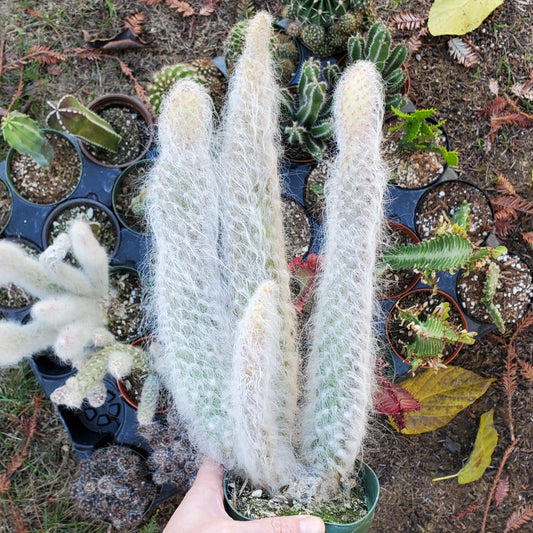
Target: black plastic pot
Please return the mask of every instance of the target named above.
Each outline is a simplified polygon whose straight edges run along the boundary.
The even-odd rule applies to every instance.
[[[355,522],[342,524],[326,522],[325,533],[366,533],[370,528],[374,519],[375,509],[379,496],[380,488],[378,479],[375,473],[367,464],[362,462],[359,477],[363,487],[364,496],[367,508],[367,513],[361,518]],[[248,521],[252,520],[241,513],[232,505],[227,486],[227,476],[225,476],[223,482],[224,501],[227,512],[233,519],[241,521]]]
[[[13,209],[13,199],[12,194],[10,190],[4,181],[0,180],[0,236],[8,225],[12,215]]]
[[[154,121],[152,115],[148,110],[137,98],[122,94],[109,94],[100,97],[91,102],[87,107],[93,112],[100,114],[105,110],[110,108],[121,107],[129,111],[133,120],[138,120],[144,122],[146,140],[135,156],[131,157],[126,160],[114,163],[105,162],[105,150],[97,152],[86,143],[80,142],[80,148],[84,156],[92,162],[98,165],[109,168],[124,168],[144,158],[147,154],[153,141],[154,135]],[[97,157],[96,153],[101,154]]]
[[[79,185],[81,179],[84,171],[83,160],[81,156],[81,152],[76,141],[69,136],[56,130],[50,129],[44,129],[43,132],[47,135],[57,136],[69,143],[75,153],[80,165],[80,171],[72,187],[52,202],[37,202],[27,198],[17,187],[13,179],[12,170],[13,160],[18,154],[14,148],[10,149],[7,155],[6,164],[6,174],[9,185],[16,196],[29,204],[43,206],[50,206],[55,205],[59,202],[63,201],[72,196]],[[53,174],[54,160],[51,161],[48,171]],[[69,167],[72,167],[74,161],[69,161]],[[51,176],[47,176],[46,180],[52,180]]]

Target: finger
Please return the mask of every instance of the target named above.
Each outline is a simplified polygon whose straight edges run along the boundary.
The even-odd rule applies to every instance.
[[[244,533],[325,533],[325,526],[322,520],[316,517],[308,516],[293,516],[291,517],[279,517],[245,522],[240,523],[238,531]]]

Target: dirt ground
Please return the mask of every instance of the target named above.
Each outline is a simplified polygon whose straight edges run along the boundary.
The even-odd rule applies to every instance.
[[[375,416],[372,425],[372,435],[363,458],[376,470],[381,483],[381,494],[372,531],[421,532],[427,533],[480,532],[490,489],[506,450],[512,441],[508,405],[502,382],[505,369],[506,351],[502,343],[489,336],[462,350],[454,364],[497,379],[484,396],[440,430],[417,436],[398,435],[385,418]],[[533,113],[533,103],[513,95],[510,89],[516,82],[526,82],[533,74],[533,4],[525,0],[507,0],[476,30],[466,36],[480,53],[480,63],[467,68],[453,59],[448,50],[448,37],[422,37],[419,49],[410,56],[408,67],[411,83],[409,97],[417,108],[436,107],[440,118],[444,118],[453,149],[459,152],[459,176],[480,186],[491,196],[497,194],[493,181],[498,174],[507,177],[523,198],[532,201],[533,137],[531,130],[515,125],[505,125],[496,136],[489,151],[487,142],[491,122],[477,113],[495,96],[488,90],[492,79],[497,82],[500,94],[507,94],[524,112]],[[59,51],[82,46],[85,38],[110,37],[121,31],[126,18],[135,13],[145,13],[142,37],[149,45],[145,48],[110,52],[124,61],[142,87],[147,87],[154,73],[162,66],[199,57],[213,57],[221,55],[223,38],[235,19],[235,2],[222,0],[212,16],[184,19],[163,3],[149,7],[138,0],[94,0],[82,3],[71,0],[54,0],[43,2],[4,0],[0,6],[0,19],[3,25],[3,66],[8,65],[34,44],[49,46]],[[30,64],[25,70],[23,92],[20,99],[26,112],[42,120],[48,111],[44,103],[66,93],[76,94],[86,102],[98,95],[111,92],[136,93],[132,81],[123,75],[117,62],[110,59],[88,60],[76,58],[40,69]],[[485,531],[493,533],[503,532],[512,513],[522,506],[533,502],[533,413],[530,401],[533,385],[518,373],[517,389],[510,403],[515,437],[520,439],[501,473],[509,482],[509,494],[499,505],[492,504],[488,512]],[[455,479],[432,483],[433,478],[457,472],[468,459],[476,435],[480,414],[495,407],[495,424],[499,437],[491,465],[480,480],[467,485],[459,485]],[[376,15],[386,21],[402,11],[424,16],[432,5],[429,0],[374,0]],[[519,233],[533,230],[532,217],[521,216],[505,244],[533,267],[533,250],[524,243]],[[19,70],[4,69],[0,85],[0,107],[7,107],[18,85]],[[516,341],[518,360],[533,364],[533,333],[530,327]],[[275,0],[255,0],[256,6],[279,14],[279,6]],[[414,32],[395,30],[395,39],[408,39]],[[520,531],[533,531],[532,522],[521,527]],[[160,516],[161,522],[172,507],[171,502]],[[5,156],[5,145],[0,145],[0,160]],[[116,9],[116,16],[110,17],[110,4]]]

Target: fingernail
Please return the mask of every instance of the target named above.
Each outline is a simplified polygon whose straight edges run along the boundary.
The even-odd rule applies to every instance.
[[[314,517],[307,517],[302,519],[301,518],[299,525],[300,533],[324,533],[325,527],[323,521],[318,518]]]

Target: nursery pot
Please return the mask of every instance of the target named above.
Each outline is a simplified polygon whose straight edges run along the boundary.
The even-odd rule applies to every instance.
[[[147,153],[153,140],[154,134],[154,123],[152,115],[144,105],[136,98],[131,96],[120,94],[107,94],[96,99],[88,105],[89,109],[99,115],[104,111],[113,108],[126,108],[131,114],[131,120],[135,120],[143,130],[143,135],[142,146],[138,149],[136,153],[129,156],[123,161],[113,162],[107,162],[105,159],[105,150],[96,150],[88,144],[80,142],[80,148],[82,152],[89,160],[98,165],[109,168],[124,168],[139,160],[143,159]],[[108,151],[108,155],[113,153]]]
[[[384,291],[388,287],[383,287],[382,292],[384,293],[379,293],[379,299],[381,300],[399,298],[414,288],[420,279],[422,274],[418,274],[413,271],[410,277],[406,275],[402,285],[395,287],[393,281],[390,286],[391,288],[390,292]],[[417,244],[420,240],[414,231],[403,224],[390,220],[387,223],[391,232],[401,233],[409,241],[405,244]],[[398,271],[396,272],[400,275]]]
[[[70,197],[80,182],[83,172],[83,164],[80,149],[76,143],[63,133],[52,129],[44,129],[43,132],[51,143],[54,150],[54,157],[48,167],[41,167],[28,156],[24,156],[12,148],[8,152],[6,160],[6,167],[7,179],[14,193],[24,201],[34,205],[47,206],[54,205]],[[25,176],[32,175],[31,179],[19,178],[14,168],[17,158],[23,157],[24,161],[19,164],[24,167]]]
[[[393,333],[390,329],[391,324],[394,319],[394,313],[397,308],[402,306],[407,298],[411,298],[415,296],[421,296],[428,299],[433,297],[437,297],[450,304],[450,315],[453,313],[460,321],[462,329],[467,330],[468,326],[466,318],[460,307],[454,299],[446,293],[438,289],[435,296],[432,289],[417,289],[403,295],[391,308],[387,316],[385,324],[385,331],[389,347],[394,354],[402,361],[407,364],[411,364],[403,355],[393,337]],[[448,355],[447,353],[441,362],[445,365],[449,364],[459,353],[464,343],[458,343],[452,348],[451,346]],[[418,367],[423,369],[430,368],[430,365],[423,364]]]
[[[5,183],[0,179],[0,235],[5,229],[10,221],[13,209],[13,200],[11,192]]]
[[[146,235],[145,221],[143,215],[138,215],[133,211],[132,202],[135,197],[140,193],[142,186],[140,178],[144,173],[146,173],[152,164],[152,161],[148,159],[143,159],[136,162],[124,169],[115,182],[112,191],[112,200],[113,210],[116,216],[123,226],[138,235]],[[120,201],[122,197],[126,201]]]
[[[361,461],[361,471],[359,475],[360,482],[362,483],[365,501],[367,508],[367,513],[355,522],[342,524],[325,522],[325,533],[364,533],[368,531],[372,524],[380,490],[379,481],[374,471],[365,463]],[[249,521],[252,519],[242,514],[232,505],[227,486],[228,478],[226,474],[223,481],[223,486],[225,506],[228,513],[234,520]]]

